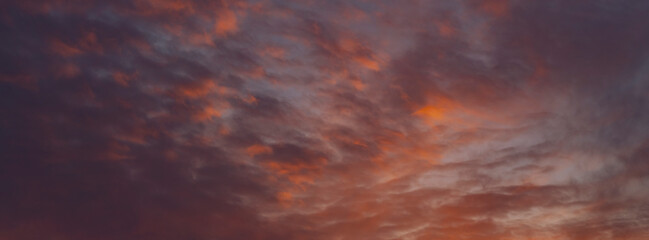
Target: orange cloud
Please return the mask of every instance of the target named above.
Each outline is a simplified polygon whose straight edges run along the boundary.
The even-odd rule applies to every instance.
[[[288,205],[293,198],[292,194],[291,193],[286,191],[282,191],[282,192],[277,193],[276,197],[281,204],[285,206],[289,206]]]
[[[367,86],[361,79],[355,78],[351,80],[352,87],[353,86],[356,90],[363,91],[366,87]]]
[[[366,68],[376,71],[380,71],[380,67],[379,62],[372,58],[365,56],[356,56],[354,59],[355,61],[359,63]]]
[[[222,113],[223,112],[219,109],[218,109],[211,105],[205,105],[201,110],[196,112],[192,114],[192,119],[197,122],[202,122],[210,120],[215,117],[221,117]]]
[[[445,117],[445,113],[448,111],[442,107],[432,106],[426,106],[413,113],[416,115],[421,116],[435,120],[443,120]]]
[[[258,99],[256,97],[252,96],[248,96],[248,97],[243,99],[244,101],[245,102],[249,104],[258,104]]]
[[[256,144],[246,148],[246,152],[249,156],[253,157],[257,155],[264,154],[268,154],[273,152],[272,148],[269,147],[264,145],[260,145]]]
[[[215,29],[216,34],[221,36],[225,36],[234,33],[238,31],[238,22],[237,17],[234,11],[228,8],[220,10],[216,18]]]
[[[323,158],[317,159],[305,159],[304,161],[296,162],[285,162],[281,160],[275,160],[267,162],[263,164],[267,169],[278,177],[283,178],[287,180],[291,183],[297,186],[302,187],[306,184],[312,184],[316,181],[314,180],[321,175],[323,168],[327,163],[327,159]]]
[[[380,71],[380,64],[375,55],[372,51],[365,46],[358,40],[352,37],[342,37],[338,42],[338,46],[330,46],[324,43],[322,43],[324,47],[332,51],[340,57],[350,57],[354,61],[364,67],[376,71]]]
[[[181,96],[189,98],[198,98],[203,97],[216,90],[217,86],[213,80],[209,79],[204,79],[206,80],[202,80],[195,84],[189,84],[182,86],[178,87],[177,91],[181,94]]]
[[[448,119],[452,111],[457,111],[462,109],[461,105],[454,101],[448,98],[444,97],[432,97],[432,105],[427,105],[421,108],[414,112],[414,115],[426,118],[427,119],[435,121],[443,121]]]

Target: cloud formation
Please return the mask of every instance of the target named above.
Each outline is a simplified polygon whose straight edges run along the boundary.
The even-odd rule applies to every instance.
[[[0,239],[197,239],[387,239],[637,240],[649,238],[649,57],[648,3],[644,1],[535,1],[513,0],[483,1],[274,1],[188,1],[160,0],[110,1],[8,1],[0,4],[0,162]]]

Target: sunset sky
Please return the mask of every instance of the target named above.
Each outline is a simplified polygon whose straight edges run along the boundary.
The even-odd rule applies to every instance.
[[[73,0],[1,0],[0,5],[0,240],[493,240],[649,240],[649,1],[641,0]]]

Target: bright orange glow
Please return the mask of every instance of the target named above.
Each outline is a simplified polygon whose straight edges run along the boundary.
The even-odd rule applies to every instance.
[[[426,106],[416,111],[414,114],[417,115],[432,119],[433,120],[442,120],[445,118],[445,114],[447,110],[443,108],[434,106]]]

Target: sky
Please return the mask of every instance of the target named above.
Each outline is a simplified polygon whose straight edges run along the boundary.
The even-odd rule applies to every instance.
[[[561,0],[374,0],[114,0],[3,0],[0,6],[0,240],[139,240],[425,240],[649,240],[649,24],[649,0]]]

